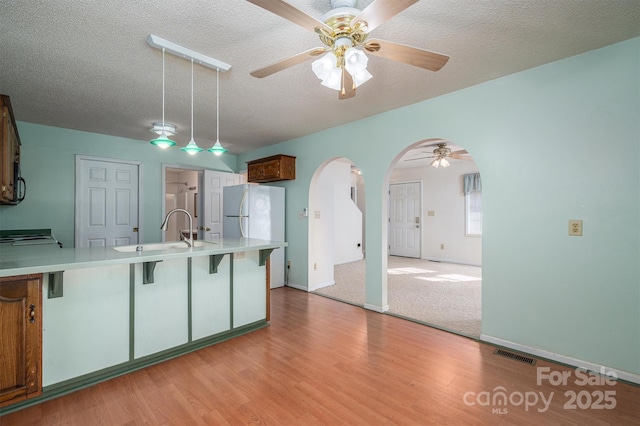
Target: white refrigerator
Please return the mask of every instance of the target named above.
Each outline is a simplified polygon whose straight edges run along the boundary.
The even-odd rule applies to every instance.
[[[223,238],[252,238],[276,241],[284,241],[285,233],[285,189],[280,187],[250,184],[243,184],[223,187]],[[273,250],[270,256],[270,288],[285,286],[285,280],[284,247]]]

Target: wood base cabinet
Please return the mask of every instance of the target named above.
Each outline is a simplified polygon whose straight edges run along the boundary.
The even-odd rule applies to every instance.
[[[42,274],[26,275],[0,278],[0,407],[40,395],[42,391],[41,363],[42,353],[41,349],[42,329],[41,311],[42,303],[41,296]]]

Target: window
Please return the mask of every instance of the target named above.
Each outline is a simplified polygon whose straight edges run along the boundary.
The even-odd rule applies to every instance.
[[[465,195],[466,221],[466,235],[471,236],[482,236],[482,195],[481,191],[472,191]]]
[[[482,185],[479,173],[474,173],[472,174],[465,174],[463,183],[465,196],[466,228],[465,232],[467,236],[482,236]]]

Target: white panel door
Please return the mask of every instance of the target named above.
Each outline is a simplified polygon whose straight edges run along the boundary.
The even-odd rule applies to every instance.
[[[76,156],[76,188],[75,247],[113,246],[134,244],[138,243],[139,209],[139,192],[140,164],[131,162],[121,162],[117,160],[81,157]]]
[[[390,184],[389,212],[389,253],[391,255],[417,258],[421,258],[421,202],[420,183],[416,182],[410,183]]]
[[[199,238],[209,241],[217,240],[223,237],[223,203],[222,205],[223,194],[222,187],[235,185],[239,184],[240,175],[232,173],[221,172],[206,170],[204,172],[204,179],[201,198],[203,206],[202,213],[203,217],[199,229]]]

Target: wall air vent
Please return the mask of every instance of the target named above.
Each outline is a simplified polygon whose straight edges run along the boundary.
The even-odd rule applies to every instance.
[[[519,354],[503,350],[504,349],[496,349],[493,353],[494,355],[498,355],[531,365],[535,365],[537,361],[533,358]]]

